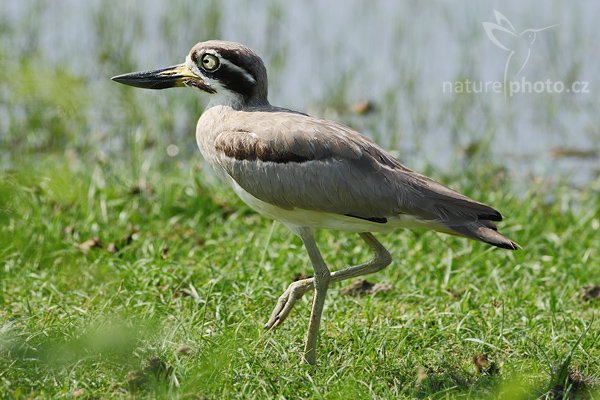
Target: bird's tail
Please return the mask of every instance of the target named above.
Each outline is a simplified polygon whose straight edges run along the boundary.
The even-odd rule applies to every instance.
[[[454,233],[490,244],[494,246],[511,250],[516,250],[521,247],[513,241],[499,233],[494,223],[487,220],[479,220],[477,221],[462,225],[456,225],[448,226]]]

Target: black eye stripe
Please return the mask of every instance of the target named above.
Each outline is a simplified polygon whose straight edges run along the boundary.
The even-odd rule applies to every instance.
[[[255,81],[257,80],[256,76],[252,72],[251,65],[248,64],[246,58],[234,51],[229,51],[220,49],[218,54],[216,54],[211,51],[204,51],[202,52],[198,51],[191,53],[191,59],[198,67],[204,71],[208,72],[203,67],[203,59],[204,55],[209,54],[214,56],[220,61],[221,67],[225,63],[221,62],[224,60],[238,67],[249,74]]]
[[[226,89],[232,92],[237,93],[243,97],[244,101],[249,101],[255,95],[257,78],[252,71],[252,65],[247,62],[247,60],[236,52],[220,49],[218,55],[210,51],[199,51],[193,52],[190,56],[191,60],[206,77],[216,80]],[[204,63],[205,57],[207,54],[217,58],[218,67],[212,70],[207,69]]]
[[[219,69],[209,74],[212,78],[217,80],[226,88],[231,91],[241,94],[244,98],[249,99],[253,93],[255,85],[255,82],[251,81],[247,75],[242,71],[232,67],[222,62]]]

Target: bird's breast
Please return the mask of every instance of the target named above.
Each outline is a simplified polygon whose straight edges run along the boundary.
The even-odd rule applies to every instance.
[[[197,145],[202,155],[207,162],[214,167],[216,166],[218,154],[215,145],[215,141],[219,134],[223,131],[223,127],[228,117],[228,113],[221,107],[211,107],[206,110],[199,119],[196,128],[196,139]]]

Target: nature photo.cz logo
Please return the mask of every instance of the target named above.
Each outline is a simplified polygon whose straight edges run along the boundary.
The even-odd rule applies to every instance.
[[[519,31],[515,28],[508,18],[498,11],[494,10],[496,22],[482,22],[483,28],[487,36],[492,43],[507,53],[502,81],[477,81],[466,79],[462,81],[443,81],[443,93],[502,93],[506,96],[512,96],[519,93],[589,93],[589,81],[574,81],[568,85],[561,81],[554,81],[550,79],[534,81],[527,80],[523,73],[529,61],[536,52],[536,39],[543,32],[560,25],[556,24],[540,28],[530,28]]]

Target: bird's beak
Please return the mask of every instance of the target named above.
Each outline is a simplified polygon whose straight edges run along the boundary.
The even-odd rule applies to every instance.
[[[197,75],[184,63],[170,67],[154,70],[141,72],[137,72],[119,75],[110,79],[123,84],[140,88],[153,89],[163,89],[175,87],[182,87],[186,86],[197,87],[202,90],[213,94],[215,91],[210,85]]]

